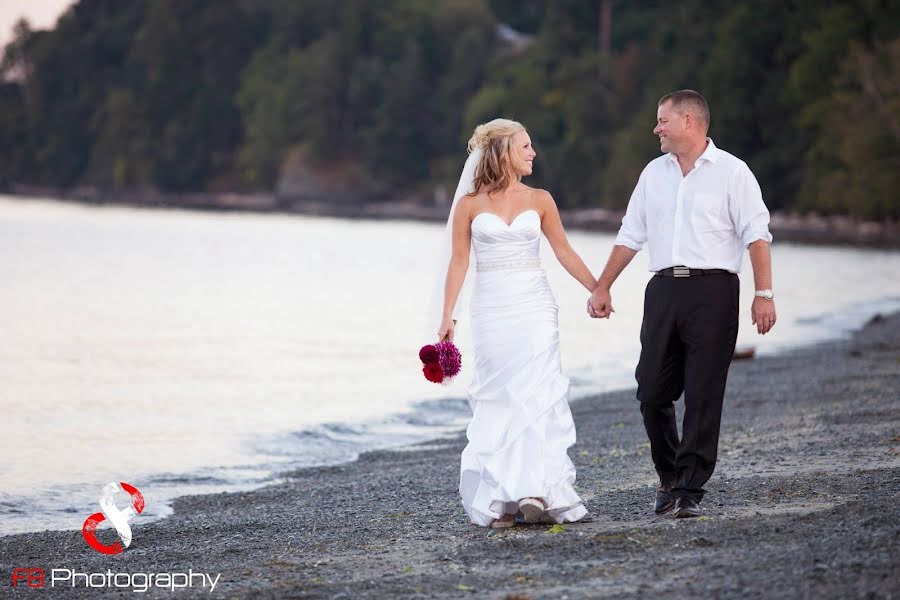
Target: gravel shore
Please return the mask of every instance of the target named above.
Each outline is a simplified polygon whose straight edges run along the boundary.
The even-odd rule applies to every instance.
[[[366,453],[357,462],[335,467],[303,469],[286,475],[284,481],[252,492],[182,497],[175,501],[173,516],[148,524],[134,523],[134,542],[122,555],[104,556],[89,548],[78,531],[11,535],[0,538],[1,597],[135,595],[131,588],[49,587],[51,569],[71,569],[84,573],[125,573],[200,572],[221,575],[213,591],[198,584],[174,592],[179,597],[294,598],[634,598],[657,597],[743,598],[900,598],[900,315],[875,319],[851,339],[731,365],[720,440],[720,460],[702,505],[706,515],[695,520],[653,516],[651,511],[656,481],[634,391],[605,394],[572,403],[579,441],[569,452],[578,470],[577,488],[591,514],[584,522],[562,526],[522,525],[506,530],[481,529],[468,523],[457,495],[459,456],[465,441],[462,435],[400,450]],[[49,578],[43,590],[12,588],[10,575],[16,567],[42,567]],[[170,589],[152,588],[140,597],[172,597]]]

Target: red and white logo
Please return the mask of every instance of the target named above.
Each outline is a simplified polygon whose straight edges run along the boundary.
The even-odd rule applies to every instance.
[[[99,501],[101,512],[92,514],[85,520],[82,531],[84,537],[87,543],[98,552],[110,555],[121,553],[130,545],[132,538],[132,533],[129,521],[142,512],[145,505],[143,496],[138,489],[124,482],[112,482],[103,487]],[[104,520],[108,520],[116,530],[121,540],[111,544],[103,544],[96,537],[96,529]],[[124,492],[129,494],[131,499],[131,505],[121,511],[115,504],[114,498],[118,492]]]

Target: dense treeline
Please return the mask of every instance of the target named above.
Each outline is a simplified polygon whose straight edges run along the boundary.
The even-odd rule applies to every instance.
[[[462,162],[465,141],[475,124],[496,116],[516,118],[528,126],[540,153],[533,183],[550,189],[563,206],[623,207],[642,166],[659,151],[652,130],[658,96],[684,86],[700,90],[712,104],[712,138],[752,165],[771,207],[885,218],[900,215],[900,2],[889,0],[822,1],[798,0],[639,2],[621,0],[134,0],[80,0],[51,31],[33,31],[21,22],[0,66],[0,183],[203,191],[272,189],[288,160],[358,185],[360,198],[377,199],[453,184]],[[510,38],[497,26],[503,23],[524,35]]]

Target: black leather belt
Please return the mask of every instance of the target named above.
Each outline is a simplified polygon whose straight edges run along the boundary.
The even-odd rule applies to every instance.
[[[677,266],[664,269],[656,272],[656,275],[668,277],[683,277],[702,276],[720,274],[730,274],[730,271],[722,269],[693,269],[682,266]]]

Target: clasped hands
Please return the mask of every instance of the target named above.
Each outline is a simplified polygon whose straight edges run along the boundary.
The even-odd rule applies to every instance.
[[[587,311],[590,317],[595,318],[609,318],[614,311],[611,300],[611,294],[609,289],[601,286],[597,286],[588,300],[587,305]]]

